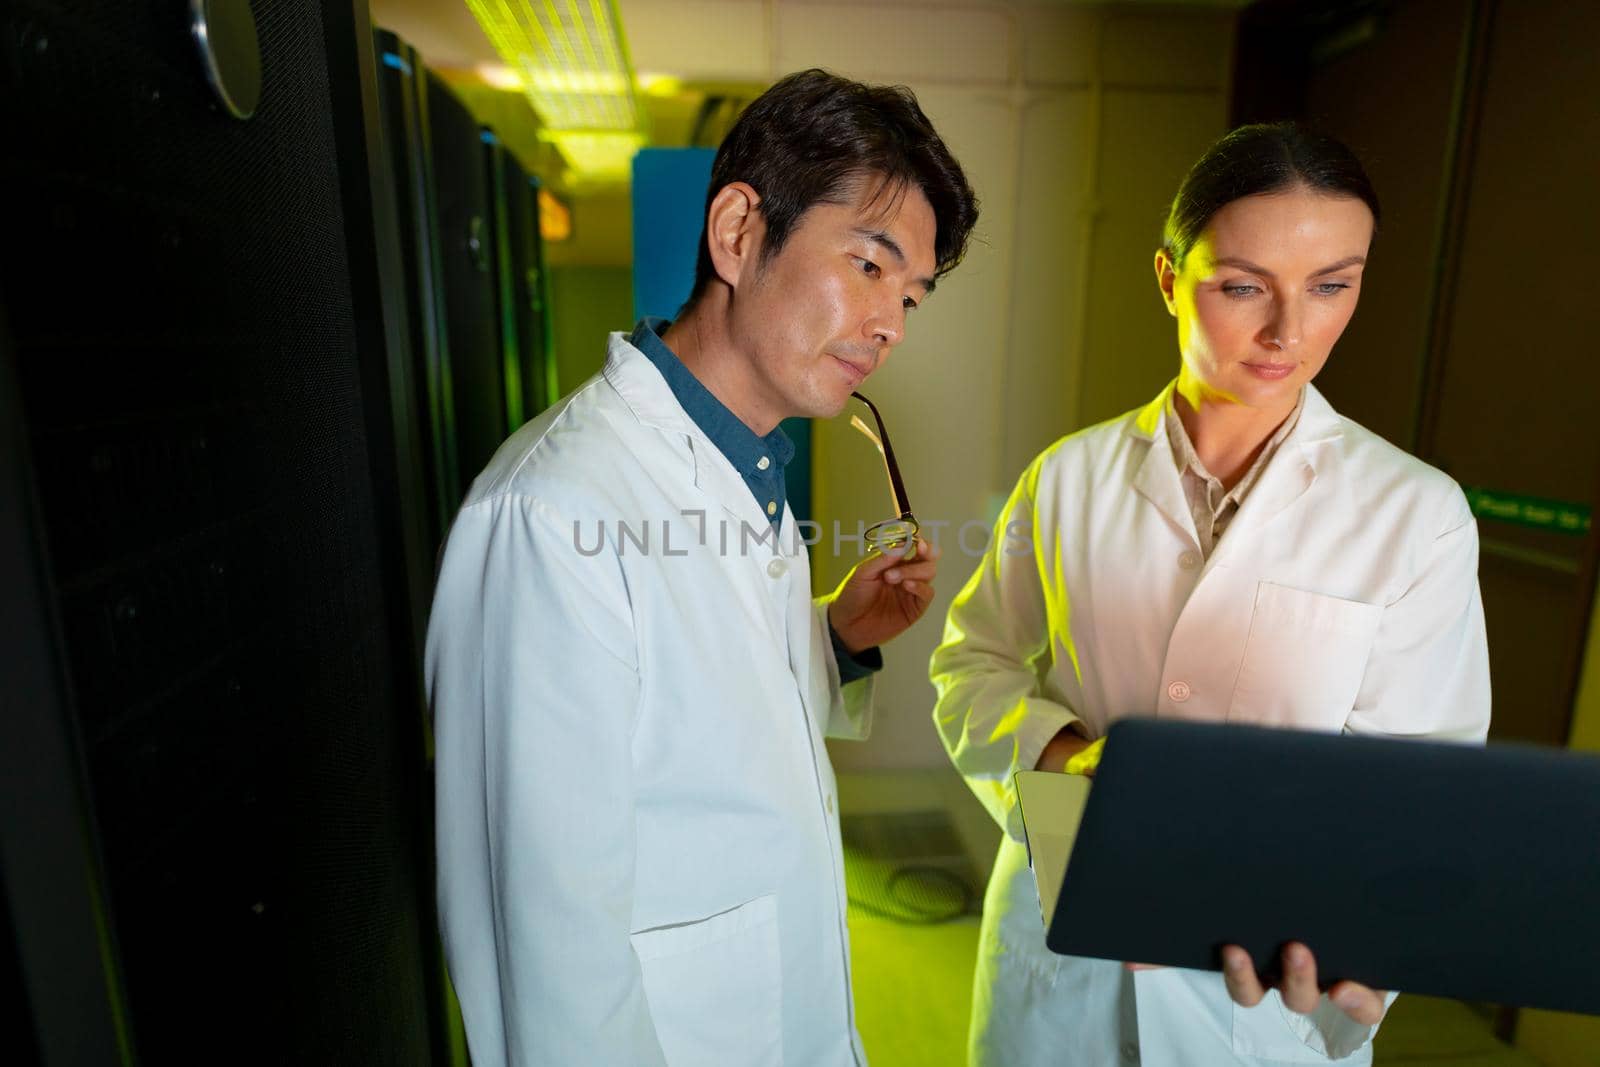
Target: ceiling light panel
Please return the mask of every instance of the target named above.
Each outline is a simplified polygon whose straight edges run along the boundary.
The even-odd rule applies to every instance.
[[[600,182],[626,182],[630,176],[632,159],[645,142],[643,136],[635,132],[557,131],[541,131],[541,138],[555,144],[579,179]]]
[[[522,89],[548,130],[641,131],[640,114],[634,98],[632,70],[614,0],[465,0],[501,58],[520,81]]]

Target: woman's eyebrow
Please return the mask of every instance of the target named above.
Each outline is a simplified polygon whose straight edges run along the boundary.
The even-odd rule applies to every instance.
[[[1241,257],[1225,256],[1216,258],[1212,261],[1215,266],[1229,266],[1265,277],[1271,278],[1276,276],[1271,271]],[[1312,272],[1311,278],[1337,272],[1352,266],[1365,264],[1365,257],[1361,255],[1352,255]]]
[[[1274,277],[1273,272],[1241,257],[1227,256],[1213,258],[1212,262],[1214,266],[1227,266],[1267,277]]]
[[[1351,255],[1313,273],[1313,277],[1334,273],[1352,266],[1364,265],[1365,257],[1361,255]]]

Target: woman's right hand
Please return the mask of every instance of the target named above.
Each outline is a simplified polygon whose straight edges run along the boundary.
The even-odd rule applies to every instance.
[[[1048,742],[1035,765],[1034,770],[1058,772],[1065,772],[1069,761],[1075,756],[1083,753],[1097,743],[1088,739],[1069,726],[1061,730]],[[1092,778],[1095,773],[1095,767],[1091,765],[1078,772]]]

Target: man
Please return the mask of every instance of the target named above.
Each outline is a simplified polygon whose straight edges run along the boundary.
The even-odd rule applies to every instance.
[[[964,175],[909,93],[811,71],[785,78],[751,105],[727,137],[714,166],[694,291],[676,323],[648,322],[611,338],[604,371],[508,440],[470,490],[447,542],[431,621],[426,665],[437,730],[439,899],[445,947],[475,1064],[841,1065],[865,1062],[853,1022],[836,796],[823,736],[865,736],[878,646],[911,625],[930,603],[937,558],[923,544],[912,559],[869,556],[830,597],[812,602],[807,556],[784,502],[783,468],[794,449],[777,425],[784,416],[832,417],[901,339],[910,312],[960,259],[977,210]]]

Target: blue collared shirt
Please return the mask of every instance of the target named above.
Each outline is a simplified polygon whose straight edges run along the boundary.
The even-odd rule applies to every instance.
[[[629,339],[660,371],[682,408],[733,465],[774,527],[780,527],[786,505],[785,468],[795,455],[795,445],[779,426],[763,437],[756,434],[700,382],[660,338],[671,323],[659,317],[647,317],[639,322]]]
[[[787,504],[784,469],[795,455],[795,445],[779,426],[766,436],[757,435],[701,383],[661,339],[671,323],[659,317],[646,317],[638,323],[628,339],[660,372],[680,405],[705,435],[728,458],[776,529],[780,524]],[[829,623],[829,631],[842,682],[856,681],[882,668],[882,654],[876,646],[851,655]]]

